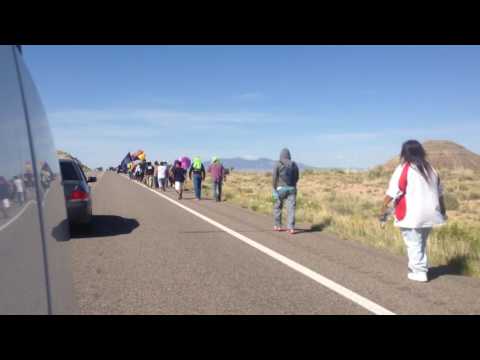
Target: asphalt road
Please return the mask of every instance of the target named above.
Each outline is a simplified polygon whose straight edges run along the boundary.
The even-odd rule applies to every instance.
[[[306,231],[293,236],[271,232],[272,220],[267,216],[260,215],[227,203],[217,203],[210,200],[194,201],[189,191],[179,203],[240,235],[236,236],[193,214],[121,175],[108,172],[99,174],[99,182],[93,186],[94,224],[92,231],[75,230],[71,241],[73,260],[75,294],[82,314],[373,314],[372,309],[355,299],[359,296],[395,314],[480,314],[480,280],[449,274],[446,268],[439,267],[431,270],[432,280],[428,283],[414,283],[406,278],[406,259],[351,241],[340,240],[322,233]],[[270,255],[269,251],[286,258],[283,263]],[[257,248],[241,240],[242,235],[257,244]],[[306,276],[309,272],[323,279],[323,283]],[[303,272],[294,269],[290,262],[307,269]],[[333,290],[333,286],[341,286],[345,291],[340,293]],[[167,194],[171,199],[176,199],[171,189]],[[268,249],[262,252],[259,247]]]

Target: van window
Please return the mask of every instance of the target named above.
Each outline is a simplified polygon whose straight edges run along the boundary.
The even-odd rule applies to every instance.
[[[74,167],[73,163],[69,162],[60,162],[60,165],[62,177],[63,181],[68,181],[72,180],[76,181],[80,180],[80,179]]]
[[[87,178],[84,172],[82,167],[79,164],[78,167],[77,167],[80,172],[82,176],[84,181],[88,183]]]

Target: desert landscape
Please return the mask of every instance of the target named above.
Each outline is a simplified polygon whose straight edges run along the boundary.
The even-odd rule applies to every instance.
[[[341,170],[306,170],[302,172],[298,186],[297,207],[297,225],[308,226],[313,230],[331,233],[342,239],[362,242],[398,254],[405,254],[403,240],[398,229],[394,227],[391,218],[383,228],[377,219],[390,176],[398,161],[398,156],[385,164],[367,171],[350,172]],[[480,277],[480,156],[471,152],[462,146],[449,141],[429,141],[424,143],[430,161],[439,171],[445,190],[445,200],[449,218],[447,225],[435,229],[429,240],[429,262],[431,266],[446,266],[454,273]],[[271,214],[273,202],[271,186],[271,172],[245,172],[235,171],[230,174],[224,187],[224,197],[227,201],[263,214]],[[210,184],[208,180],[204,186],[207,196],[211,195]]]

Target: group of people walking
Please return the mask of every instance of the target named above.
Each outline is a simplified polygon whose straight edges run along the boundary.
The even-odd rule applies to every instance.
[[[427,243],[428,237],[433,227],[442,225],[447,221],[447,216],[443,196],[443,187],[438,172],[428,161],[426,152],[421,143],[415,140],[410,140],[403,143],[400,154],[400,162],[390,179],[379,218],[383,225],[391,214],[394,213],[394,226],[398,227],[406,244],[408,259],[408,279],[415,281],[428,282]],[[288,149],[283,149],[273,171],[273,195],[275,199],[273,212],[274,216],[274,231],[287,231],[291,234],[295,234],[295,218],[297,187],[299,172],[297,165],[291,159],[291,155]],[[287,206],[288,213],[287,228],[283,228],[281,216],[284,202]]]
[[[207,173],[211,174],[214,200],[220,203],[222,192],[222,186],[226,179],[226,171],[218,157],[213,157],[207,172],[203,163],[199,157],[195,157],[188,169],[184,168],[179,160],[175,160],[172,165],[164,161],[152,163],[145,160],[137,164],[129,163],[128,170],[129,178],[139,181],[152,188],[161,189],[164,193],[167,188],[174,188],[177,194],[178,200],[182,200],[185,189],[185,184],[187,177],[192,181],[196,201],[202,199],[202,183],[205,181]]]
[[[427,247],[427,239],[433,227],[444,224],[447,218],[443,197],[443,188],[438,173],[428,161],[423,146],[417,140],[408,140],[402,146],[400,157],[400,163],[391,177],[379,219],[383,225],[390,214],[394,213],[394,225],[399,228],[404,240],[407,249],[408,261],[408,278],[415,281],[428,282]],[[177,159],[171,166],[165,162],[156,162],[154,166],[145,162],[137,165],[129,175],[151,187],[161,188],[163,192],[169,185],[174,186],[180,201],[183,197],[184,185],[187,175],[193,183],[195,199],[200,200],[202,192],[202,184],[205,180],[207,172],[211,175],[215,201],[221,201],[222,187],[225,177],[225,169],[217,157],[212,158],[212,162],[207,171],[200,158],[196,157],[187,171]],[[291,234],[295,234],[295,220],[297,189],[299,178],[299,169],[296,163],[292,160],[290,151],[286,148],[281,151],[280,156],[273,169],[272,182],[274,203],[273,210],[274,222],[273,231],[285,231]],[[287,227],[282,227],[282,209],[285,204],[287,208]]]
[[[14,176],[12,180],[8,181],[2,176],[0,176],[0,210],[4,219],[9,217],[9,210],[12,206],[15,203],[21,206],[29,199],[33,196],[33,189],[34,185],[33,180],[33,175],[26,174],[24,175]]]

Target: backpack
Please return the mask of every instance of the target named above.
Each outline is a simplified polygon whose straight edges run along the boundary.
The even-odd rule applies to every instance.
[[[193,161],[193,165],[192,166],[193,170],[200,171],[202,167],[202,163],[201,160],[198,159]]]

